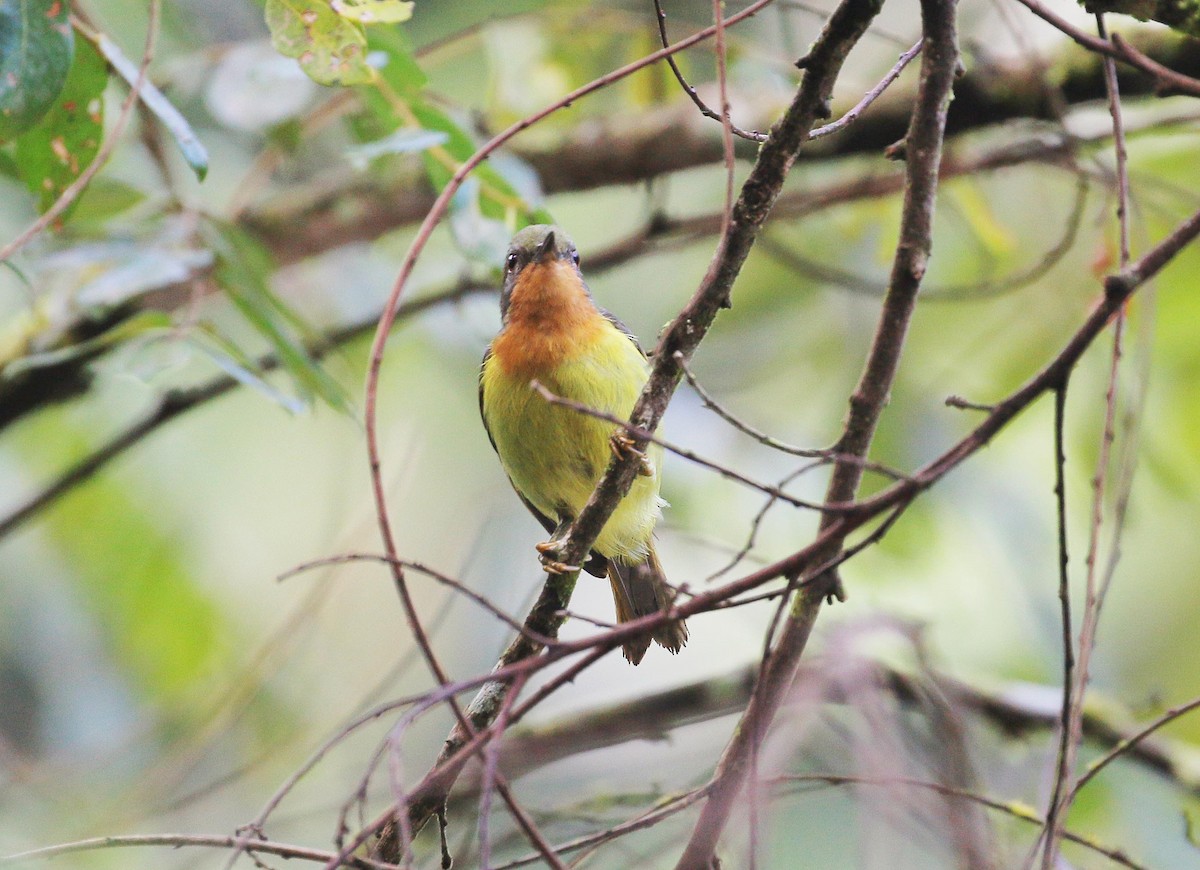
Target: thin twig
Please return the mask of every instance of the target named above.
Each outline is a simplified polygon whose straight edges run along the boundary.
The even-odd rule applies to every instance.
[[[826,510],[825,506],[792,496],[778,488],[752,479],[729,467],[703,457],[693,451],[674,444],[639,427],[632,426],[625,420],[617,416],[555,394],[535,379],[531,384],[531,388],[548,402],[620,426],[631,437],[655,444],[683,458],[716,472],[722,476],[769,495],[773,498],[798,507],[818,511]],[[842,508],[834,507],[830,510],[836,511]]]
[[[676,360],[689,384],[703,400],[704,406],[742,432],[748,435],[763,445],[787,454],[805,458],[817,459],[822,463],[841,461],[855,463],[868,470],[873,471],[893,480],[905,479],[906,475],[896,469],[865,458],[841,454],[830,448],[803,448],[786,443],[757,428],[738,417],[722,405],[701,385],[682,354],[676,353]]]
[[[228,849],[237,847],[239,838],[233,836],[207,835],[162,834],[98,837],[46,847],[0,857],[0,865],[13,864],[99,849],[159,846],[175,849],[190,847]],[[251,838],[243,843],[248,851],[315,862],[327,862],[335,856],[327,851],[255,838]],[[344,862],[345,866],[375,870],[396,870],[396,865],[360,857],[349,857]]]
[[[555,846],[556,851],[563,853],[588,848],[593,848],[632,832],[652,827],[663,819],[682,811],[701,799],[707,794],[707,787],[702,787],[666,799],[656,807],[628,821],[611,827],[603,831],[581,837]],[[510,870],[533,863],[540,859],[540,855],[529,855],[499,866],[495,870]]]
[[[730,104],[728,94],[727,67],[727,55],[725,39],[724,0],[712,0],[712,11],[716,32],[715,42],[717,61],[717,74],[720,103],[720,120],[722,127],[723,158],[725,170],[725,203],[721,218],[720,238],[723,242],[728,237],[734,202],[735,173],[734,130],[730,115]],[[765,135],[761,141],[765,141]]]
[[[778,784],[823,782],[832,785],[865,785],[887,787],[899,785],[930,790],[949,797],[961,798],[1032,824],[1041,825],[1046,823],[1027,808],[1015,802],[1004,802],[963,789],[939,783],[905,778],[895,778],[881,779],[829,774],[808,774],[776,777],[773,781]],[[1149,870],[1146,866],[1135,861],[1118,848],[1106,846],[1070,831],[1064,833],[1064,838],[1099,854],[1131,870]]]
[[[1190,701],[1168,710],[1136,733],[1123,739],[1107,753],[1089,764],[1088,768],[1075,784],[1073,790],[1076,794],[1109,764],[1136,747],[1147,737],[1171,722],[1192,711],[1200,708],[1200,698],[1195,698]]]
[[[740,549],[734,553],[729,562],[709,575],[704,580],[705,584],[710,584],[734,569],[744,560],[753,548],[765,517],[778,500],[774,495],[770,495],[752,519],[749,531]],[[816,467],[817,463],[811,462],[805,464],[794,470],[780,480],[776,487],[780,490],[799,476]]]
[[[523,624],[496,606],[487,598],[472,590],[460,581],[423,563],[414,560],[398,559],[400,566],[424,574],[462,595],[518,632],[527,634],[530,640],[543,645],[553,645],[554,640],[529,631]],[[370,553],[344,553],[320,558],[301,563],[278,575],[277,580],[282,581],[317,568],[356,562],[376,562],[388,565],[392,560],[382,554]]]
[[[923,40],[918,40],[913,46],[901,54],[897,62],[887,74],[853,107],[840,118],[813,130],[811,134],[812,139],[820,138],[840,131],[853,123],[896,80],[907,66],[921,51]]]
[[[1058,564],[1058,588],[1063,666],[1063,683],[1054,784],[1045,815],[1046,825],[1031,855],[1035,855],[1043,836],[1046,844],[1044,855],[1048,859],[1058,836],[1062,833],[1062,803],[1064,794],[1069,787],[1069,772],[1073,762],[1072,741],[1072,688],[1075,678],[1075,660],[1070,595],[1069,562],[1065,475],[1066,461],[1064,443],[1066,398],[1068,385],[1065,379],[1055,390],[1053,430]]]
[[[673,55],[668,55],[666,60],[674,76],[682,89],[701,113],[705,117],[721,122],[731,134],[747,140],[761,143],[766,140],[767,134],[761,132],[744,130],[732,124],[729,120],[724,84],[720,87],[722,104],[725,108],[721,115],[714,112],[699,96],[695,88],[687,82]],[[666,27],[666,14],[662,6],[661,0],[654,0],[660,40],[663,47],[667,47],[669,43]],[[724,41],[722,24],[718,36],[718,61],[722,83],[724,80]]]
[[[1060,746],[1059,762],[1051,808],[1047,814],[1047,835],[1042,867],[1049,870],[1057,863],[1059,841],[1066,816],[1076,793],[1074,765],[1082,735],[1082,713],[1088,686],[1091,660],[1103,601],[1098,586],[1098,562],[1107,481],[1115,429],[1117,397],[1126,309],[1122,306],[1115,314],[1103,427],[1093,479],[1088,545],[1085,560],[1086,571],[1084,609],[1079,636],[1078,666],[1074,675],[1067,671],[1063,685],[1064,709],[1067,714]],[[1117,176],[1120,267],[1126,269],[1130,259],[1129,185],[1125,136],[1115,62],[1106,55],[1103,60],[1108,101],[1112,124]],[[1099,38],[1107,39],[1103,15],[1096,14]],[[1065,627],[1068,656],[1071,640],[1069,618]],[[1060,431],[1057,435],[1061,449]]]

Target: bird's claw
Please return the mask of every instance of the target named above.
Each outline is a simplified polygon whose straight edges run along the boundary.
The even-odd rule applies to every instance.
[[[653,477],[656,470],[644,452],[636,448],[634,439],[622,431],[616,431],[610,438],[610,447],[615,456],[619,458],[625,458],[632,455],[638,457],[640,464],[637,472],[642,476]]]
[[[545,557],[541,559],[543,569],[546,573],[551,574],[559,575],[579,572],[582,566],[576,566],[570,565]]]
[[[558,560],[560,542],[552,539],[536,544],[535,548],[539,554],[539,559],[544,570],[548,573],[557,575],[578,572],[582,566],[573,566]]]

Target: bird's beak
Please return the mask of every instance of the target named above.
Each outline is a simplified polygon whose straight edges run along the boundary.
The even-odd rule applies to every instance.
[[[541,263],[549,259],[557,258],[556,240],[554,232],[550,231],[535,252],[533,259],[535,263]]]

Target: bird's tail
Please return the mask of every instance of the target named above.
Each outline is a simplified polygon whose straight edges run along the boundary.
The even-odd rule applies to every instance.
[[[618,622],[623,623],[667,609],[673,601],[674,593],[666,581],[661,565],[651,542],[646,560],[636,564],[623,564],[610,557],[608,561],[608,574],[615,602]],[[650,634],[633,638],[623,645],[624,657],[636,666],[642,659],[652,640],[673,653],[677,653],[687,641],[688,633],[684,620],[675,620],[661,625]]]

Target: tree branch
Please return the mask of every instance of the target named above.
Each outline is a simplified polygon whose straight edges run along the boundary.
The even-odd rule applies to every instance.
[[[1184,0],[1081,0],[1081,4],[1088,12],[1100,14],[1110,12],[1131,16],[1139,20],[1159,22],[1188,35],[1200,38],[1200,10],[1195,3]]]
[[[698,681],[607,706],[583,710],[554,721],[511,731],[500,752],[500,763],[512,781],[549,765],[580,754],[636,741],[666,741],[673,730],[741,712],[752,694],[758,667],[749,665],[719,676]],[[1114,704],[1106,701],[1084,712],[1083,733],[1087,739],[1111,750],[1091,765],[1075,786],[1079,789],[1109,763],[1122,755],[1163,775],[1190,794],[1200,796],[1200,778],[1189,768],[1185,744],[1149,739],[1163,724],[1200,707],[1200,698],[1176,707],[1140,730],[1129,726],[1129,714],[1113,715]],[[986,691],[938,673],[935,680],[956,707],[983,719],[1010,737],[1057,727],[1060,715],[1037,704],[1023,705],[1012,692]],[[918,701],[924,691],[909,673],[885,667],[879,682],[904,705]],[[479,789],[479,772],[472,766],[463,777],[454,801],[472,799]],[[835,684],[823,695],[823,701],[839,704],[852,700]],[[804,682],[813,666],[801,665],[797,679]]]
[[[923,0],[922,5],[924,44],[919,95],[907,138],[908,165],[904,209],[890,286],[863,375],[850,400],[850,415],[835,450],[841,454],[865,459],[898,366],[900,353],[932,242],[932,223],[946,113],[958,59],[953,3],[948,0]],[[838,588],[832,573],[824,582],[802,589],[776,646],[767,658],[754,693],[714,773],[713,786],[677,867],[681,870],[704,870],[714,863],[716,848],[748,772],[751,759],[792,682],[825,593]],[[862,475],[862,463],[836,461],[825,501],[832,504],[852,502]],[[835,557],[846,536],[830,535],[813,559],[819,564]],[[819,529],[827,534],[840,524],[832,514],[823,515]]]

